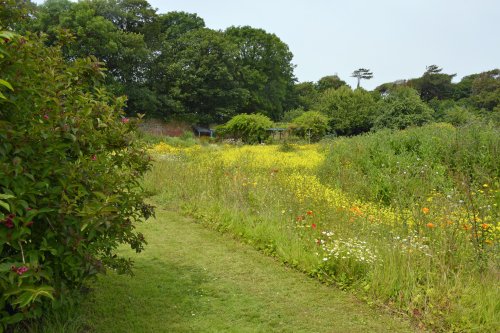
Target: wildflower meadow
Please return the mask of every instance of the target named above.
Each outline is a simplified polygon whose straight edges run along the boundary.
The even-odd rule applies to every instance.
[[[419,327],[439,331],[493,332],[498,329],[500,290],[498,281],[499,271],[499,162],[500,137],[497,129],[483,126],[480,130],[474,127],[456,128],[446,124],[435,124],[399,132],[383,131],[356,137],[325,140],[317,144],[297,145],[264,145],[194,144],[188,147],[176,146],[163,142],[151,146],[150,151],[156,161],[145,181],[146,189],[155,195],[157,204],[177,208],[209,227],[234,236],[282,262],[319,280],[353,292],[366,302],[412,318]]]

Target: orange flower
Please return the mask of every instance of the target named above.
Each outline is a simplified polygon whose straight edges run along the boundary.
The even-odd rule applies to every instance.
[[[481,226],[483,230],[487,230],[489,228],[489,224],[485,223],[481,224]]]
[[[306,212],[306,214],[312,216],[313,215],[313,211],[310,210]]]
[[[464,230],[467,231],[471,229],[472,227],[470,225],[464,224],[463,227]]]
[[[432,223],[427,223],[426,225],[427,227],[433,229],[431,228],[435,228],[435,225]]]
[[[296,219],[297,221],[301,221],[305,218],[302,216],[297,216]]]
[[[424,208],[423,206],[422,211],[424,214],[428,214],[430,210],[429,208],[425,207]]]
[[[359,207],[355,206],[354,206],[350,208],[350,211],[354,213],[354,214],[359,216],[362,215],[363,215],[363,214]]]

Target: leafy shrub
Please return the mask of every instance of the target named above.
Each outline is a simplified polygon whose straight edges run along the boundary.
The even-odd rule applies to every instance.
[[[460,126],[477,120],[477,116],[468,109],[460,106],[456,106],[446,110],[443,119],[444,121],[456,126]]]
[[[391,129],[404,129],[411,126],[420,126],[433,120],[433,111],[426,103],[421,100],[417,91],[408,87],[398,87],[390,92],[387,96],[378,102],[378,113],[380,116],[374,121],[374,129],[390,128]]]
[[[236,116],[235,116],[224,125],[218,127],[216,131],[218,136],[227,137],[231,137],[235,139],[241,139],[243,142],[251,144],[256,143],[260,143],[267,139],[270,135],[268,129],[273,126],[273,122],[268,117],[261,114],[241,114]]]
[[[348,86],[342,86],[337,89],[329,89],[323,92],[315,106],[316,109],[326,115],[330,120],[330,126],[332,130],[339,135],[355,135],[369,131],[372,127],[376,103],[372,95],[368,92],[362,89],[351,90]]]
[[[300,116],[305,112],[303,108],[296,108],[298,109],[293,109],[285,112],[282,118],[282,122],[285,123],[289,123],[293,122],[293,120]]]
[[[145,204],[139,181],[150,165],[149,158],[135,139],[136,122],[122,116],[125,99],[113,97],[99,86],[102,75],[101,63],[91,58],[74,60],[70,63],[65,62],[58,47],[45,47],[43,41],[35,36],[23,37],[3,33],[0,40],[0,73],[6,89],[1,89],[4,97],[0,102],[0,330],[23,319],[41,316],[49,299],[60,300],[66,291],[79,289],[91,276],[110,268],[123,272],[130,272],[132,261],[116,256],[116,248],[121,244],[128,244],[139,253],[145,244],[144,236],[134,231],[134,224],[148,217],[152,212],[151,207]]]
[[[326,133],[329,129],[329,119],[323,114],[317,111],[308,111],[293,120],[293,124],[291,126],[293,132],[299,136],[310,139],[312,141],[319,141]]]

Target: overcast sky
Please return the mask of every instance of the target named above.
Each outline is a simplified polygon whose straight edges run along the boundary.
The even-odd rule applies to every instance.
[[[196,13],[205,20],[207,27],[222,30],[233,25],[237,26],[248,25],[274,33],[286,43],[294,55],[293,62],[296,66],[295,74],[299,81],[315,81],[326,75],[337,74],[354,87],[357,80],[350,77],[353,70],[362,67],[371,69],[375,78],[361,83],[366,89],[372,89],[382,83],[422,76],[426,66],[435,64],[443,68],[444,73],[457,73],[457,80],[466,75],[500,67],[500,0],[282,0],[149,0],[150,4],[161,13],[172,11],[183,11]]]

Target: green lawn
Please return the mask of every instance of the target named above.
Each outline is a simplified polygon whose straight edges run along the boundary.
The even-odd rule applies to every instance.
[[[90,332],[297,332],[412,332],[410,324],[391,315],[372,308],[351,296],[337,289],[323,285],[305,275],[285,267],[276,261],[237,241],[201,226],[188,219],[179,216],[176,212],[159,209],[157,211],[157,219],[149,222],[141,227],[149,243],[145,251],[139,255],[132,254],[136,262],[136,276],[130,277],[111,274],[99,279],[91,299],[82,306],[82,319],[91,327]]]

